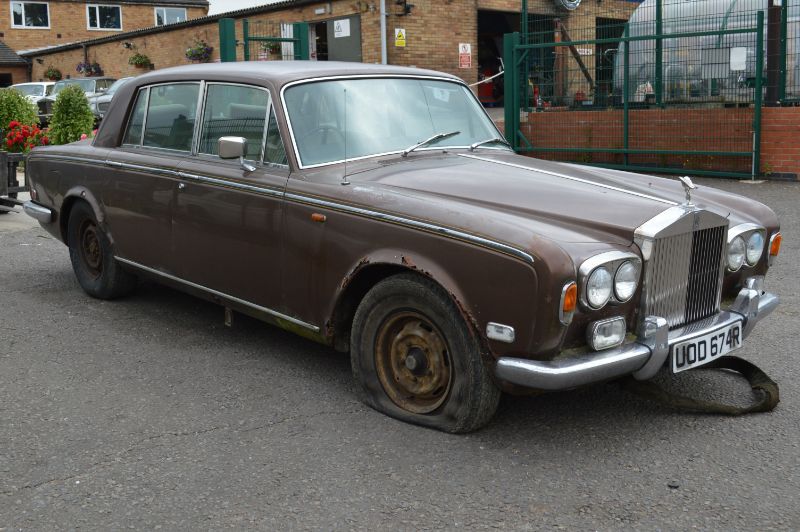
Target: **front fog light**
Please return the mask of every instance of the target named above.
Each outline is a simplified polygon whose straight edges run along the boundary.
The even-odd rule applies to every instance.
[[[626,323],[624,317],[618,317],[609,319],[597,321],[590,324],[587,330],[587,340],[590,346],[593,350],[598,351],[621,345],[625,337],[626,331]]]

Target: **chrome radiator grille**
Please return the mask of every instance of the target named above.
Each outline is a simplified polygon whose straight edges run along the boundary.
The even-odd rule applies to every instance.
[[[644,302],[645,314],[664,317],[672,329],[715,314],[719,309],[723,262],[723,254],[726,237],[726,226],[719,226],[688,233],[654,239],[652,256],[645,266],[648,270],[647,275],[649,285]]]

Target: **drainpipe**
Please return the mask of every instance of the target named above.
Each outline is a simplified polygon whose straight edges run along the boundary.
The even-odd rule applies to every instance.
[[[388,64],[387,56],[387,52],[386,19],[387,16],[386,11],[386,0],[380,0],[380,21],[381,43],[381,64],[385,65]]]

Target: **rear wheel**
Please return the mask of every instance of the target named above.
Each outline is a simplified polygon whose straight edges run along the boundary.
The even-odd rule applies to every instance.
[[[81,201],[74,205],[69,216],[67,232],[67,240],[70,252],[70,258],[77,280],[87,294],[100,299],[113,299],[130,293],[136,287],[136,277],[122,269],[114,258],[110,242],[97,221],[89,205]]]
[[[402,274],[382,281],[367,294],[357,310],[352,329],[351,362],[360,397],[368,405],[395,418],[449,432],[467,432],[478,429],[490,421],[496,409],[500,394],[484,363],[480,345],[451,299],[439,286],[430,280],[414,274]]]

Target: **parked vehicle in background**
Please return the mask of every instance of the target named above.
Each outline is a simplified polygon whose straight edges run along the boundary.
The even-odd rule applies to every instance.
[[[89,98],[90,107],[95,115],[98,122],[103,118],[110,105],[112,99],[117,90],[127,81],[133,79],[133,76],[129,77],[125,77],[117,80],[103,93]]]
[[[675,373],[697,368],[741,347],[755,325],[777,307],[778,297],[765,291],[765,276],[780,248],[779,220],[770,208],[743,197],[681,181],[534,159],[513,153],[466,83],[452,75],[426,70],[353,63],[276,61],[193,65],[152,72],[122,84],[94,140],[34,149],[27,161],[32,200],[24,207],[50,234],[67,244],[77,280],[88,295],[107,300],[133,291],[138,276],[156,280],[349,353],[359,395],[368,405],[395,418],[452,432],[474,431],[492,418],[501,392],[562,390],[625,376],[651,380],[662,368]]]
[[[71,85],[77,85],[81,87],[90,102],[96,97],[101,95],[106,92],[116,80],[116,78],[104,77],[92,77],[88,78],[75,78],[63,80],[56,82],[52,90],[52,95],[39,99],[38,104],[39,117],[41,125],[47,125],[52,114],[52,107],[59,92],[64,88]]]
[[[55,82],[32,82],[28,83],[22,83],[13,85],[9,87],[17,90],[27,97],[32,103],[37,104],[41,99],[51,95],[55,86]]]

